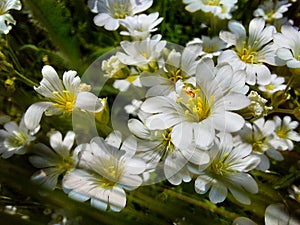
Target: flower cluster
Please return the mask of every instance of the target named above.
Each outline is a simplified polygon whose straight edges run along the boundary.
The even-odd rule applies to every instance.
[[[254,194],[259,193],[259,180],[254,173],[267,175],[277,163],[284,160],[284,155],[294,149],[295,143],[300,141],[300,136],[297,130],[299,123],[299,104],[289,100],[294,96],[298,96],[299,90],[294,90],[292,85],[300,70],[300,30],[287,21],[274,22],[284,18],[284,14],[293,5],[287,1],[266,1],[254,11],[254,18],[245,23],[232,19],[238,4],[238,0],[183,0],[186,10],[193,13],[199,10],[215,19],[226,21],[228,27],[215,31],[216,35],[208,34],[193,38],[183,47],[169,43],[159,34],[157,26],[163,21],[158,12],[139,14],[152,6],[153,0],[89,0],[87,6],[95,14],[94,23],[108,31],[114,31],[122,40],[119,47],[98,61],[97,80],[107,80],[121,96],[122,105],[118,103],[118,96],[103,96],[96,93],[97,85],[84,83],[74,70],[65,71],[61,77],[51,65],[44,65],[41,71],[42,79],[38,87],[34,86],[34,90],[44,101],[34,102],[26,109],[19,126],[14,122],[5,123],[0,133],[0,153],[2,158],[28,153],[30,163],[39,170],[32,175],[32,181],[51,190],[60,187],[70,198],[83,202],[89,201],[95,208],[120,212],[126,205],[126,192],[142,186],[166,180],[173,185],[192,182],[196,193],[208,198],[214,204],[222,203],[229,195],[242,205],[249,205]],[[102,135],[89,137],[86,133],[80,134],[69,129],[62,131],[59,126],[47,131],[51,148],[41,142],[37,134],[50,127],[44,116],[55,118],[73,118],[73,126],[78,126],[75,115],[85,114],[94,118]],[[20,1],[4,1],[0,7],[0,32],[7,33],[12,28],[7,24],[15,22],[7,12],[11,9],[20,9]],[[251,224],[248,219],[237,219],[235,224]],[[114,120],[114,116],[126,120],[119,126]],[[114,115],[114,111],[126,113],[125,118]],[[294,192],[299,192],[297,187],[293,186]]]

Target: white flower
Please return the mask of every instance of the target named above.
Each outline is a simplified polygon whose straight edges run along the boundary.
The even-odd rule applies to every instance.
[[[106,77],[111,78],[122,78],[127,77],[130,71],[129,70],[127,67],[127,66],[120,62],[120,61],[117,56],[113,55],[107,60],[103,60],[101,69],[107,73],[103,75]]]
[[[39,87],[34,87],[35,91],[47,98],[48,101],[41,102],[35,103],[28,108],[25,114],[24,119],[26,126],[31,129],[35,129],[39,124],[44,111],[46,116],[54,115],[58,115],[64,113],[68,113],[72,112],[76,108],[84,110],[91,112],[99,112],[103,107],[101,101],[98,97],[91,93],[84,90],[83,92],[81,86],[85,90],[87,86],[82,86],[80,79],[75,71],[69,71],[64,73],[63,77],[63,81],[61,81],[53,67],[49,66],[44,66],[42,70],[43,78],[41,82]]]
[[[271,106],[267,106],[266,104],[268,101],[264,98],[260,96],[257,92],[252,90],[248,95],[248,97],[251,102],[249,106],[244,110],[244,115],[246,118],[250,118],[254,117],[255,118],[259,118],[263,116],[267,116],[268,112],[269,111],[273,109],[273,107]]]
[[[159,68],[159,61],[161,57],[161,53],[163,49],[164,49],[166,45],[166,41],[161,41],[161,35],[156,35],[152,39],[148,38],[144,40],[140,41],[131,42],[127,41],[122,41],[120,44],[125,53],[118,51],[116,55],[121,62],[126,65],[130,65],[135,66],[139,69],[143,71],[149,71],[153,72]]]
[[[285,0],[281,1],[277,0],[275,2],[271,0],[266,0],[268,1],[264,1],[263,5],[259,5],[257,9],[254,11],[253,15],[256,17],[261,17],[266,21],[270,23],[271,23],[275,20],[277,20],[283,18],[283,13],[287,12],[289,7],[293,4],[289,3],[287,2],[289,1]]]
[[[222,50],[226,48],[227,46],[227,45],[223,40],[218,37],[215,37],[211,38],[207,36],[202,36],[201,39],[197,38],[195,38],[191,41],[187,43],[187,46],[191,46],[193,45],[200,46],[201,49],[200,50],[197,54],[201,57],[206,57],[213,58],[214,56],[218,56],[221,54]]]
[[[12,27],[12,26],[9,25],[11,24],[15,25],[17,23],[9,13],[9,11],[10,9],[21,10],[22,6],[20,0],[1,0],[0,5],[0,34],[8,34]]]
[[[277,56],[281,59],[286,62],[286,65],[290,68],[300,68],[300,31],[295,27],[293,27],[289,25],[283,25],[281,28],[281,33],[278,33],[274,34],[274,42],[279,48],[277,51]]]
[[[247,122],[246,121],[245,125],[242,130],[240,130],[234,138],[237,145],[243,143],[252,148],[252,152],[256,155],[260,157],[261,161],[257,168],[263,171],[267,170],[270,166],[270,162],[267,156],[275,160],[280,161],[284,159],[280,152],[277,151],[276,146],[274,146],[272,141],[275,131],[275,125],[274,121],[270,120],[265,121],[264,117],[254,121],[253,125]]]
[[[254,193],[258,193],[258,187],[255,181],[247,172],[255,168],[259,163],[259,158],[251,154],[251,147],[243,145],[233,146],[232,136],[228,134],[222,134],[220,140],[216,140],[214,145],[208,152],[210,156],[211,160],[207,167],[205,169],[199,168],[199,172],[197,168],[190,167],[191,171],[200,174],[195,181],[195,189],[198,194],[205,194],[210,188],[209,199],[214,203],[219,203],[224,201],[229,190],[236,200],[244,204],[250,204],[251,202],[246,192]]]
[[[231,66],[225,64],[215,67],[212,59],[206,58],[199,63],[196,70],[196,82],[195,86],[191,85],[184,85],[178,81],[178,87],[176,91],[177,95],[175,98],[171,97],[159,96],[146,99],[141,108],[144,112],[153,114],[146,119],[146,126],[152,130],[164,130],[173,127],[171,133],[171,137],[176,146],[183,142],[187,147],[194,140],[197,146],[204,148],[212,144],[215,137],[215,131],[233,132],[237,131],[243,127],[245,121],[241,116],[230,111],[242,109],[247,106],[250,102],[244,94],[232,91],[233,73]]]
[[[143,102],[135,99],[134,98],[131,102],[131,104],[125,106],[124,108],[126,112],[126,113],[131,114],[135,116],[137,116],[140,110],[140,108]]]
[[[200,47],[194,46],[188,46],[182,50],[182,53],[174,50],[170,51],[164,64],[163,68],[153,73],[149,72],[145,72],[141,74],[141,81],[142,85],[146,87],[150,87],[145,96],[168,96],[171,92],[175,91],[175,85],[178,80],[189,83],[191,82],[193,83],[197,65],[199,61],[196,60],[198,56],[197,53]]]
[[[89,0],[88,5],[92,12],[99,14],[94,17],[94,23],[98,26],[103,26],[107,30],[117,30],[120,24],[120,20],[125,18],[147,10],[153,4],[153,0],[138,0],[140,1],[134,0]]]
[[[263,64],[266,63],[272,65],[281,65],[276,57],[276,53],[277,47],[272,43],[273,35],[276,31],[275,26],[269,26],[265,27],[265,21],[260,18],[256,18],[250,21],[249,28],[249,36],[247,37],[246,31],[243,25],[238,22],[234,21],[229,21],[229,28],[231,32],[224,31],[220,33],[220,38],[222,39],[230,45],[234,45],[236,49],[232,50],[226,50],[219,56],[218,61],[219,63],[224,62],[230,63],[234,68],[241,70],[245,70],[247,75],[246,82],[250,85],[254,85],[257,83],[261,85],[266,85],[270,83],[271,77],[271,73],[267,66]]]
[[[83,150],[79,165],[80,169],[76,169],[64,176],[63,183],[63,187],[70,197],[80,201],[86,201],[91,199],[91,205],[102,210],[109,208],[113,211],[119,211],[125,207],[126,203],[126,194],[124,189],[133,190],[142,184],[142,179],[140,175],[144,172],[146,165],[143,161],[134,157],[136,149],[136,144],[132,138],[127,138],[122,144],[121,134],[115,131],[108,136],[105,141],[99,137],[93,138],[89,144],[84,144],[82,147]]]
[[[45,145],[41,143],[34,145],[34,155],[29,157],[29,160],[35,168],[40,168],[41,170],[33,174],[31,179],[35,182],[42,185],[47,188],[52,190],[56,188],[59,176],[68,172],[75,167],[78,162],[78,158],[79,148],[72,151],[72,147],[74,142],[75,137],[75,133],[71,131],[67,132],[64,139],[62,139],[62,134],[58,131],[56,131],[51,134],[50,139],[50,144],[52,149]]]
[[[183,0],[184,4],[188,4],[185,8],[186,10],[190,12],[194,12],[200,10],[207,13],[209,12],[218,17],[221,19],[231,19],[232,15],[229,13],[235,9],[235,5],[237,2],[237,0]]]
[[[281,90],[285,90],[286,89],[286,85],[284,84],[285,80],[284,77],[279,77],[275,74],[272,74],[271,76],[271,80],[269,84],[265,85],[260,85],[259,88],[260,91],[270,94],[272,94],[276,92]]]
[[[8,122],[4,124],[4,129],[0,129],[0,153],[3,159],[4,158],[8,158],[12,156],[14,154],[22,154],[26,153],[27,148],[28,144],[34,140],[35,140],[34,134],[38,132],[39,128],[38,126],[35,130],[31,131],[25,126],[24,119],[22,119],[19,125],[19,126],[14,122]]]
[[[296,225],[300,224],[300,220],[296,213],[290,213],[285,205],[281,203],[270,204],[266,209],[265,214],[265,225]],[[234,221],[232,225],[258,225],[258,224],[248,218],[244,217],[239,217],[234,220]]]
[[[120,24],[124,26],[128,31],[121,31],[120,33],[121,35],[130,36],[135,40],[142,40],[150,36],[150,33],[155,31],[157,30],[156,26],[162,22],[163,18],[158,18],[160,13],[156,12],[148,15],[143,14],[134,16],[134,17],[129,16],[124,19],[120,21]]]
[[[299,142],[300,140],[300,135],[295,131],[294,130],[298,127],[299,123],[296,121],[292,121],[290,116],[285,116],[282,120],[279,116],[274,116],[273,121],[274,119],[275,127],[275,139],[272,140],[272,144],[277,148],[281,150],[292,150],[294,147],[293,141]]]
[[[300,188],[295,185],[292,185],[290,189],[288,190],[289,192],[289,197],[295,200],[300,203]]]
[[[128,126],[130,130],[135,136],[137,139],[138,144],[137,147],[137,157],[142,158],[147,164],[147,170],[151,170],[157,182],[161,179],[166,179],[174,185],[179,185],[183,181],[188,182],[191,180],[191,176],[185,167],[189,160],[190,161],[199,165],[205,164],[209,162],[209,158],[208,154],[204,151],[195,148],[195,146],[193,143],[189,145],[180,146],[176,146],[177,143],[172,140],[171,134],[172,128],[164,130],[151,130],[145,126],[144,122],[140,121],[136,119],[132,119],[128,121]]]

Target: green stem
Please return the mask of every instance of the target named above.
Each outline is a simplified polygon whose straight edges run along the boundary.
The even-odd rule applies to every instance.
[[[204,202],[198,199],[197,201],[197,199],[186,196],[171,190],[166,190],[165,192],[170,195],[177,198],[177,199],[185,201],[196,206],[198,206],[206,210],[214,212],[222,216],[231,220],[233,220],[240,216],[241,215],[235,214],[237,213],[230,212],[222,208],[217,207],[215,204],[211,203]]]
[[[270,111],[268,114],[277,113],[282,113],[289,114],[293,115],[294,114],[294,110],[290,109],[285,109],[277,108],[275,109]]]
[[[19,77],[23,79],[24,82],[28,85],[32,87],[34,86],[38,86],[38,84],[32,81],[22,74],[15,70],[15,72]]]

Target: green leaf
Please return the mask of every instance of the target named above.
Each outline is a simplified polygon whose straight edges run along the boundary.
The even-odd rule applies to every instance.
[[[79,42],[77,37],[72,32],[72,24],[70,18],[70,13],[63,3],[57,0],[25,0],[25,4],[31,11],[33,15],[43,26],[46,29],[53,44],[55,46],[60,50],[68,64],[75,69],[80,69],[80,55]]]

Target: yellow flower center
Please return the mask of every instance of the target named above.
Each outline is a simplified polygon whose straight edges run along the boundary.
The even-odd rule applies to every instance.
[[[69,158],[64,158],[62,163],[59,169],[62,172],[60,173],[64,173],[70,171],[73,167],[74,169],[74,159],[71,157],[67,157]]]
[[[130,15],[131,13],[131,8],[129,3],[121,4],[115,3],[113,8],[114,14],[113,13],[114,18],[119,19],[123,19]]]
[[[169,70],[166,74],[165,72],[165,77],[175,83],[179,80],[183,80],[185,77],[182,70],[180,69],[175,69],[170,71]]]
[[[287,138],[288,136],[289,131],[283,128],[280,128],[276,130],[276,132],[277,136],[283,139]]]
[[[185,115],[191,118],[191,120],[195,122],[199,122],[209,117],[211,113],[211,106],[214,100],[212,95],[209,100],[208,100],[203,92],[199,89],[194,89],[190,87],[186,87],[185,89],[185,93],[190,96],[187,101],[188,102],[180,102],[183,100],[181,99],[176,100],[182,104],[185,109]]]
[[[268,140],[268,138],[264,137],[263,138],[254,140],[252,143],[252,151],[255,152],[260,153],[264,153],[264,148],[266,148]]]
[[[227,153],[221,156],[222,157],[217,156],[216,158],[211,164],[209,169],[210,171],[213,175],[222,176],[226,174],[227,173],[232,172],[234,172],[229,169],[229,164],[226,164],[225,162],[229,155],[229,153]]]
[[[248,64],[257,64],[258,62],[258,54],[257,52],[252,50],[251,46],[246,47],[248,48],[244,47],[238,54],[241,60]]]
[[[76,99],[74,95],[68,91],[66,90],[65,90],[61,93],[57,92],[53,92],[55,98],[53,99],[55,103],[54,102],[54,106],[58,108],[67,113],[73,111],[73,110],[75,106],[75,101]]]
[[[220,0],[208,0],[207,3],[207,5],[216,6],[220,5]]]
[[[163,149],[161,153],[161,160],[165,160],[168,155],[172,154],[172,153],[175,149],[175,147],[173,143],[172,144],[171,133],[172,129],[170,127],[166,132],[162,134],[163,138],[164,138],[162,144],[163,148],[161,149]]]
[[[111,157],[105,164],[106,164],[106,167],[101,168],[102,173],[101,171],[102,178],[98,181],[100,182],[100,186],[104,188],[111,188],[116,185],[117,182],[119,182],[123,174],[125,168],[124,165],[115,159],[116,158]]]
[[[8,138],[7,142],[5,142],[6,147],[11,148],[11,147],[15,148],[23,146],[26,142],[29,137],[29,135],[18,131],[14,131],[12,136]]]
[[[270,91],[275,89],[275,85],[274,84],[270,84],[268,85],[267,85],[264,87],[268,90],[270,90]]]

